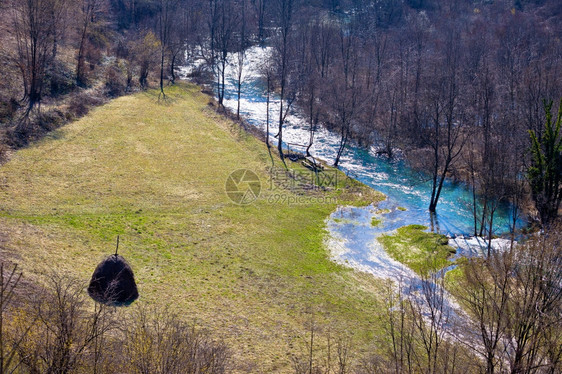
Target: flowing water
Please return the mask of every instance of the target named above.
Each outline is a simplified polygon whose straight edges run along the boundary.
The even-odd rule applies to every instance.
[[[483,240],[468,237],[473,230],[472,193],[465,185],[446,181],[437,207],[438,213],[432,217],[428,211],[431,184],[401,160],[390,160],[386,157],[378,155],[373,147],[366,149],[350,143],[341,158],[339,168],[348,175],[385,194],[387,198],[376,206],[358,207],[340,207],[328,218],[326,223],[330,236],[327,244],[332,252],[334,260],[380,277],[394,279],[409,279],[412,285],[420,280],[409,268],[389,257],[375,238],[384,233],[391,233],[399,227],[412,224],[421,224],[452,237],[450,244],[457,247],[457,256],[470,256],[479,254],[487,246]],[[270,49],[255,46],[246,52],[243,68],[243,77],[240,108],[241,115],[250,123],[265,131],[267,115],[265,83],[259,72],[271,53]],[[292,149],[302,150],[293,144],[307,145],[309,137],[309,128],[306,120],[295,110],[288,117],[283,132],[283,144]],[[331,163],[335,157],[340,137],[319,126],[311,152],[314,156]],[[226,72],[227,79],[225,91],[224,106],[235,112],[237,107],[237,58],[233,56]],[[510,206],[501,206],[495,217],[495,233],[509,232]],[[272,93],[270,101],[270,139],[275,143],[276,123],[279,113],[279,97]],[[373,217],[381,218],[382,224],[375,226],[370,225]],[[492,244],[497,247],[505,243],[502,239],[496,239]]]

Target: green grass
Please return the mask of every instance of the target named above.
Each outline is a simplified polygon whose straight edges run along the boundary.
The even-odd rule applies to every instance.
[[[371,225],[374,227],[376,227],[382,225],[383,220],[381,218],[377,217],[372,217],[371,221]]]
[[[462,293],[463,292],[462,285],[462,281],[465,277],[466,266],[469,260],[465,257],[460,257],[454,262],[457,266],[453,269],[449,271],[445,274],[445,279],[444,279],[446,287],[449,291],[454,291]]]
[[[381,325],[377,316],[380,287],[377,280],[333,263],[324,245],[324,220],[340,204],[366,204],[381,200],[381,195],[337,171],[337,187],[327,184],[324,189],[314,190],[299,188],[308,185],[303,173],[290,187],[283,175],[276,175],[270,188],[269,171],[282,165],[278,157],[269,153],[265,145],[213,111],[208,105],[209,100],[195,85],[181,85],[167,88],[168,101],[159,104],[157,90],[119,98],[94,110],[89,115],[54,132],[39,142],[14,154],[10,162],[0,167],[0,226],[6,238],[3,251],[20,264],[26,278],[40,283],[52,272],[66,272],[87,283],[96,265],[114,250],[116,236],[121,235],[120,253],[133,265],[141,298],[122,313],[127,313],[142,303],[178,309],[185,319],[206,327],[231,346],[238,368],[259,368],[263,372],[290,372],[289,353],[293,352],[293,339],[304,334],[312,313],[316,321],[335,331],[355,332],[358,344],[366,343]],[[235,205],[225,193],[225,183],[230,172],[243,168],[252,170],[261,178],[262,194],[252,205]],[[302,165],[289,162],[289,169],[304,172]],[[286,197],[285,201],[270,200],[280,194]],[[290,199],[302,199],[299,203],[286,203]]]
[[[427,274],[428,271],[435,271],[451,264],[448,259],[455,251],[452,247],[448,245],[448,238],[444,235],[424,231],[428,227],[420,225],[410,225],[399,228],[396,234],[379,236],[378,240],[382,244],[389,255],[396,260],[406,265],[420,275]]]
[[[445,283],[447,286],[447,288],[451,289],[458,285],[460,280],[464,279],[464,272],[462,266],[463,265],[457,264],[459,265],[455,268],[447,272],[445,276]]]

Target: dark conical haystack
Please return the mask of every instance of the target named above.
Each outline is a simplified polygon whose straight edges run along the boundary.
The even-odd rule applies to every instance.
[[[92,276],[88,289],[89,295],[96,301],[107,305],[116,306],[120,306],[129,305],[136,300],[139,296],[132,269],[122,256],[115,254],[108,257],[97,266]]]

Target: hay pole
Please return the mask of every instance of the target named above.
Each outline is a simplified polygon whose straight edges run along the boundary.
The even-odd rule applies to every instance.
[[[117,256],[118,254],[119,240],[120,236],[118,234],[117,239],[115,254],[113,255]]]

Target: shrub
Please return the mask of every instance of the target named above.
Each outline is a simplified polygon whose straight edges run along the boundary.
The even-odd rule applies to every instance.
[[[58,60],[56,60],[48,67],[45,77],[46,86],[49,90],[49,95],[53,97],[58,97],[56,96],[67,94],[75,88],[75,79],[74,72],[65,65],[65,64]]]
[[[0,361],[3,365],[1,372],[15,372],[42,373],[95,373],[214,374],[222,374],[227,371],[230,357],[226,345],[213,340],[208,332],[195,328],[168,311],[140,308],[112,308],[96,303],[93,308],[86,296],[85,288],[81,281],[64,275],[53,274],[46,280],[44,288],[27,283],[25,293],[14,292],[20,279],[21,274],[16,267],[5,267],[0,261],[0,322],[5,322],[4,328],[0,328],[0,342],[11,342],[1,354],[12,359]]]
[[[36,121],[34,121],[34,127],[39,127],[47,131],[50,131],[57,128],[61,126],[66,122],[66,118],[65,113],[58,109],[52,109],[41,113],[37,117]]]
[[[122,95],[126,91],[127,85],[127,80],[125,76],[117,63],[114,63],[107,67],[105,79],[105,88],[107,96],[112,97],[117,97]]]
[[[8,100],[5,100],[0,98],[0,121],[8,121],[13,118],[14,115],[20,106],[18,100],[12,97]]]
[[[229,353],[227,347],[222,343],[213,341],[207,332],[199,330],[180,320],[178,316],[167,311],[151,310],[140,308],[133,315],[128,326],[124,327],[125,335],[123,339],[125,372],[142,374],[146,373],[163,374],[195,374],[200,373],[221,374],[226,372],[229,360]]]
[[[103,99],[91,93],[83,92],[76,95],[71,98],[68,105],[68,111],[75,117],[81,117],[87,114],[90,108],[99,105],[103,103]]]

